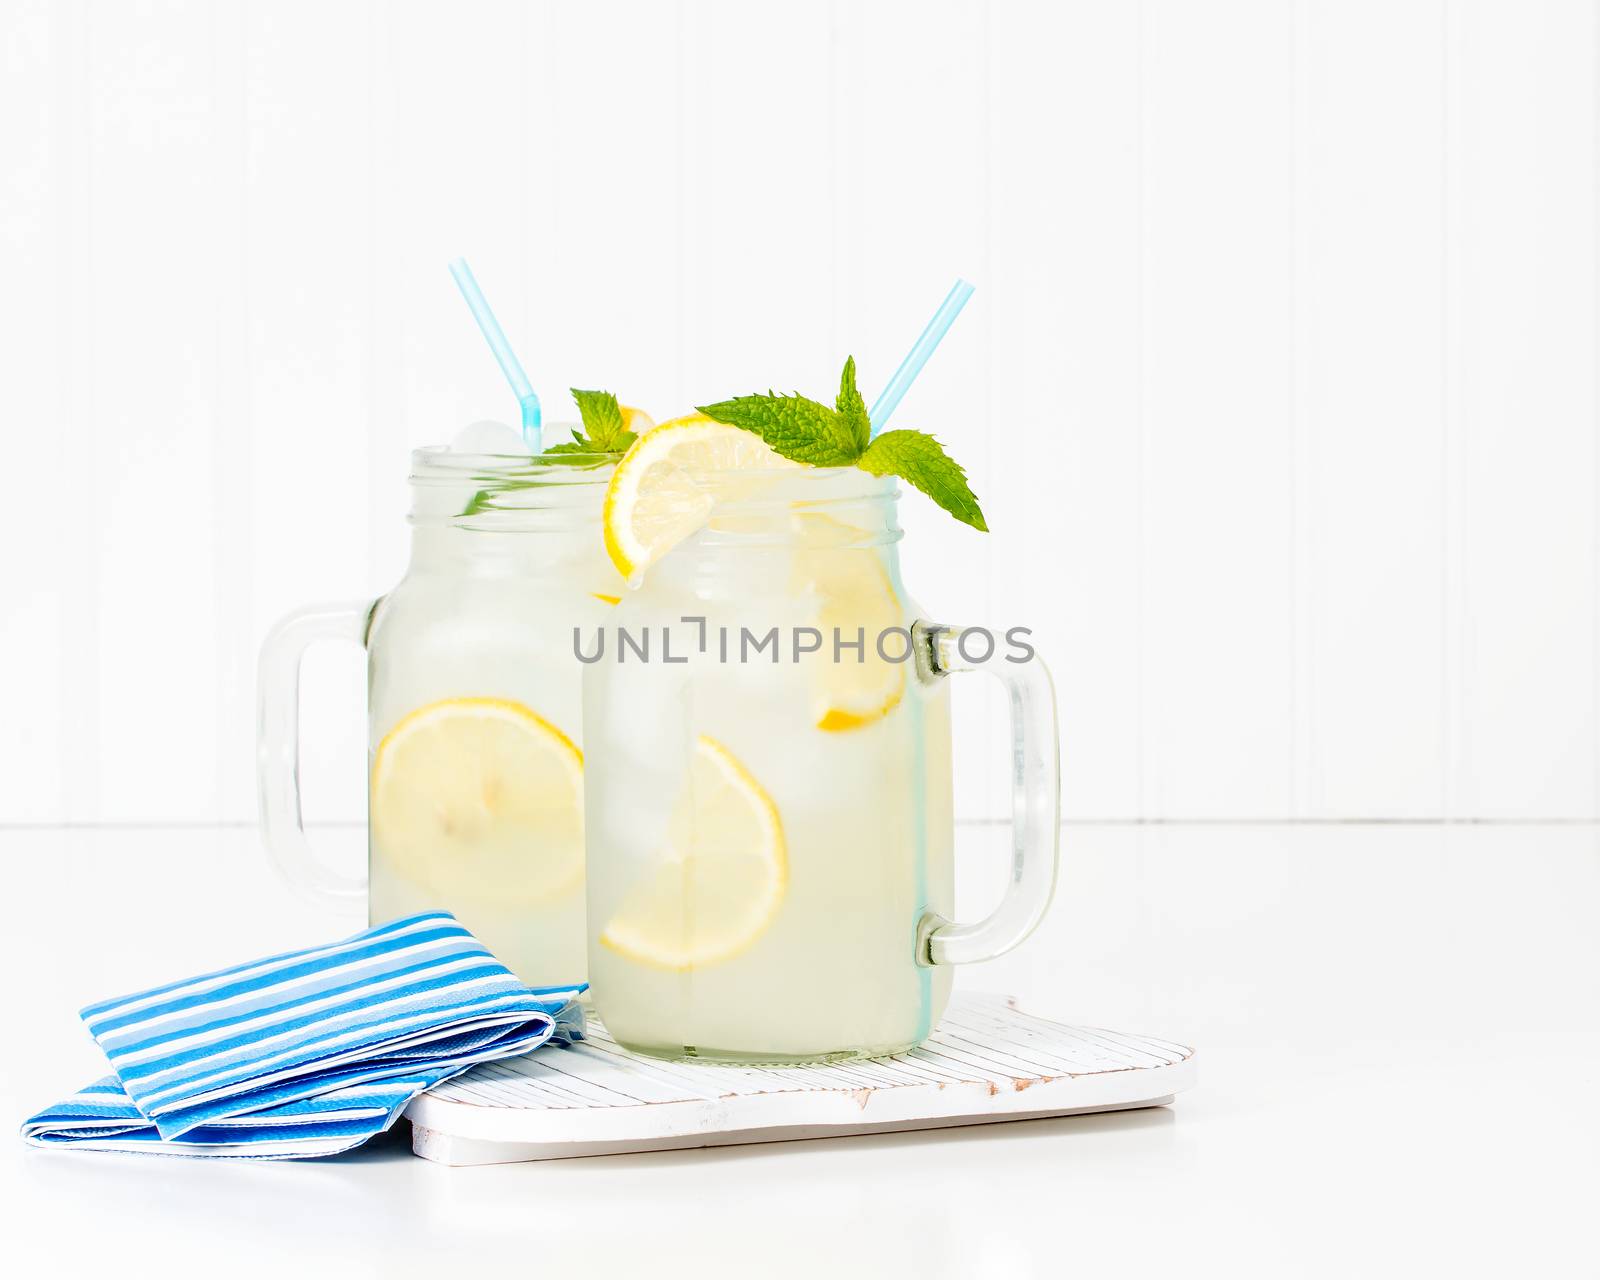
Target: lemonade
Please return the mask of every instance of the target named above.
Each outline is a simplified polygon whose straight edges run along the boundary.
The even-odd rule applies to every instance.
[[[599,519],[607,466],[598,458],[590,465],[539,466],[532,461],[420,450],[413,457],[412,557],[405,579],[375,606],[368,635],[370,743],[370,918],[376,923],[425,909],[449,909],[516,973],[534,985],[582,982],[586,968],[583,929],[584,839],[580,668],[570,648],[572,629],[604,622],[622,585],[601,547]]]
[[[606,621],[603,654],[586,632],[585,724],[604,749],[592,756],[587,777],[590,970],[598,1010],[619,1042],[646,1053],[739,1061],[780,1061],[891,1053],[925,1039],[949,998],[949,970],[916,963],[917,930],[926,916],[949,914],[952,894],[950,727],[947,690],[906,661],[880,657],[874,639],[889,630],[889,658],[900,657],[918,611],[899,583],[894,483],[853,469],[786,468],[769,456],[767,466],[695,473],[702,491],[718,495],[708,522],[666,551]],[[846,643],[865,642],[834,662],[834,628]]]
[[[500,423],[478,422],[464,429],[449,448],[423,448],[412,454],[412,556],[404,579],[379,601],[310,606],[282,618],[262,646],[259,679],[258,778],[265,845],[293,884],[322,901],[364,899],[374,924],[426,910],[450,910],[530,986],[570,986],[584,981],[584,768],[579,665],[570,646],[573,630],[602,622],[626,587],[603,548],[602,498],[614,464],[652,420],[603,391],[573,390],[582,421],[531,456],[522,436]],[[306,649],[320,639],[349,640],[367,649],[369,730],[369,857],[366,877],[343,876],[318,857],[303,828],[299,789],[299,668]]]
[[[893,1054],[928,1037],[949,1000],[950,965],[993,958],[1018,943],[1039,923],[1053,893],[1059,838],[1058,753],[1053,686],[1030,645],[1000,655],[992,631],[927,623],[900,581],[897,476],[974,530],[988,529],[962,468],[925,432],[876,428],[856,385],[854,360],[846,360],[835,404],[771,392],[718,402],[638,436],[609,477],[603,512],[606,551],[632,590],[579,655],[584,664],[584,720],[592,751],[586,782],[589,959],[594,1001],[612,1034],[627,1047],[653,1055],[757,1063],[802,1062]],[[997,908],[981,922],[953,924],[950,673],[983,670],[1006,686],[1012,722],[1013,854],[1011,881]]]

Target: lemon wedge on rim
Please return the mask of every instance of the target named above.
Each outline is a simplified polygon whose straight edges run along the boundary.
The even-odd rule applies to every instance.
[[[775,453],[755,434],[696,414],[660,424],[638,438],[618,463],[607,485],[602,515],[606,550],[623,578],[630,581],[705,522],[719,498],[740,497],[737,471],[761,472],[801,466]]]

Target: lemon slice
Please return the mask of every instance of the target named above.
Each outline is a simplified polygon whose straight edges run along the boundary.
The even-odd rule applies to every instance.
[[[652,417],[643,410],[633,406],[619,405],[624,430],[630,432],[641,435],[653,429],[656,425]]]
[[[601,932],[600,943],[620,955],[660,968],[679,971],[718,964],[742,952],[767,930],[781,905],[787,888],[787,860],[781,822],[772,799],[744,766],[722,744],[704,735],[698,738],[687,791],[674,808],[662,854]]]
[[[688,424],[709,423],[715,421],[706,415],[698,412],[666,420],[658,425],[666,427],[675,427]]]
[[[375,848],[402,872],[446,901],[492,899],[498,904],[521,907],[552,901],[578,888],[584,876],[584,843],[581,752],[562,731],[518,702],[490,698],[459,698],[432,703],[408,714],[384,737],[376,752],[371,778],[371,820]]]
[[[739,497],[737,483],[726,473],[801,466],[776,454],[756,434],[695,415],[663,423],[638,438],[619,462],[607,486],[603,509],[604,540],[608,553],[623,578],[630,581],[705,522],[719,497]]]
[[[793,591],[817,601],[814,625],[823,635],[823,648],[808,660],[814,725],[824,731],[839,732],[859,728],[884,718],[902,700],[908,662],[889,662],[879,655],[878,639],[888,628],[905,627],[904,611],[886,567],[871,545],[863,545],[870,533],[831,516],[813,513],[794,514],[801,548],[794,557]],[[902,635],[883,639],[884,651],[898,658],[907,642]],[[842,642],[836,662],[833,647],[836,633]],[[863,640],[859,661],[853,643]]]

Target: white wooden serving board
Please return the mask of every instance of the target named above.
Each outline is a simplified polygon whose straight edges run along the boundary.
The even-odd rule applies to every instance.
[[[478,1066],[415,1100],[408,1109],[415,1153],[443,1164],[470,1165],[934,1128],[1155,1106],[1169,1102],[1195,1082],[1193,1049],[1149,1037],[1062,1024],[1024,1013],[1007,997],[958,993],[931,1038],[916,1050],[890,1057],[828,1065],[750,1068],[644,1058],[620,1048],[591,1015],[586,1042]]]

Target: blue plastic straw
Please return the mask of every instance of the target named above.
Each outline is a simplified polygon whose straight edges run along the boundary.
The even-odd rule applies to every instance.
[[[944,300],[869,411],[873,437],[880,433],[898,405],[973,293],[975,287],[963,279],[958,279]]]
[[[542,449],[542,417],[539,399],[464,258],[458,258],[449,264],[450,271],[519,402],[523,437],[530,450],[537,455]]]

